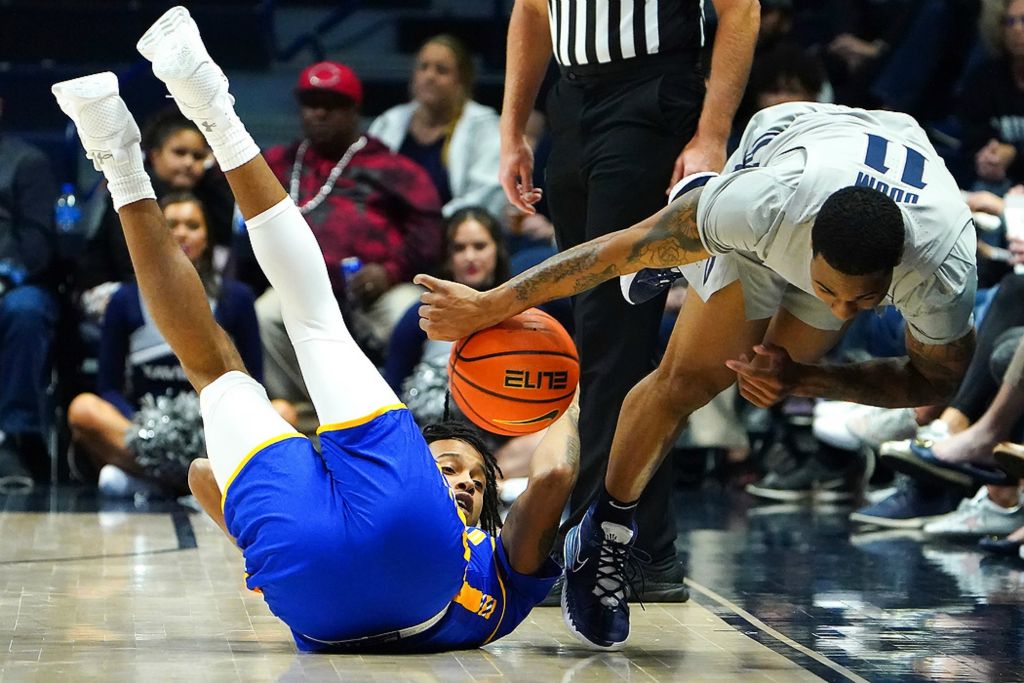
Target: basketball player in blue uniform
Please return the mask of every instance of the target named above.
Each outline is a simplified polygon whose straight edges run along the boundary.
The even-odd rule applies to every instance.
[[[332,295],[323,257],[310,230],[234,112],[224,73],[212,62],[186,9],[170,9],[144,36],[138,45],[185,114],[203,130],[245,217],[257,259],[282,300],[285,322],[320,421],[321,452],[279,417],[261,386],[247,374],[237,351],[213,318],[196,271],[169,234],[143,166],[138,128],[119,95],[116,77],[107,72],[54,85],[58,105],[73,119],[89,158],[105,176],[120,217],[144,301],[200,396],[208,456],[190,471],[190,482],[200,502],[243,551],[247,586],[262,593],[270,609],[290,627],[299,648],[306,651],[429,651],[480,646],[509,633],[547,593],[560,570],[549,556],[559,518],[576,477],[578,452],[575,405],[551,428],[532,459],[529,487],[514,505],[500,534],[495,534],[494,462],[470,429],[448,425],[429,427],[424,440],[410,415],[352,339]],[[475,528],[486,509],[489,530]]]

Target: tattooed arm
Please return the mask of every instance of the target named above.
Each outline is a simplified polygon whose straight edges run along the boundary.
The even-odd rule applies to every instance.
[[[629,228],[600,237],[555,255],[498,287],[485,292],[478,292],[468,287],[418,274],[414,281],[432,290],[421,296],[421,326],[431,338],[453,340],[501,321],[526,309],[555,299],[578,294],[614,277],[635,272],[647,267],[662,268],[688,264],[708,258],[709,254],[701,242],[696,225],[697,203],[701,193],[700,188],[688,192],[654,215]]]
[[[908,356],[847,365],[801,366],[793,394],[818,397],[886,407],[912,407],[945,403],[957,389],[973,356],[975,344],[975,335],[973,328],[967,335],[946,344],[930,345],[920,342],[908,331],[905,336]]]
[[[512,506],[500,533],[511,567],[517,572],[528,575],[538,572],[545,564],[553,547],[561,515],[575,483],[579,468],[578,393],[564,415],[550,427],[532,456],[528,486]]]

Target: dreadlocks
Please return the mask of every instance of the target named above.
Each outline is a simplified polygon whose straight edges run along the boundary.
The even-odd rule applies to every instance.
[[[428,425],[422,429],[422,433],[428,444],[438,440],[453,439],[462,441],[479,452],[482,456],[485,474],[485,482],[482,508],[478,527],[493,535],[501,528],[501,521],[498,509],[497,479],[503,476],[494,456],[486,445],[482,435],[478,430],[464,423],[452,420],[446,420],[441,422]]]

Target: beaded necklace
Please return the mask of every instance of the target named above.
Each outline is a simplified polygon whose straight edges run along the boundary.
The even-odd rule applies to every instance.
[[[338,179],[356,152],[360,151],[367,143],[366,136],[360,136],[356,141],[352,143],[342,157],[332,169],[327,179],[316,194],[307,202],[298,206],[300,213],[304,215],[316,209],[332,191]],[[297,151],[291,174],[289,193],[292,200],[298,205],[300,180],[304,158],[310,144],[308,140],[303,140]]]

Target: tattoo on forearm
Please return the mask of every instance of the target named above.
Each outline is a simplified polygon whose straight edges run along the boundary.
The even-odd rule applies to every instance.
[[[549,284],[554,283],[577,276],[573,289],[582,291],[618,274],[611,266],[601,273],[595,274],[584,273],[596,264],[600,256],[601,242],[592,243],[588,243],[571,250],[557,254],[546,261],[513,279],[510,283],[519,301],[530,301],[536,292]]]
[[[630,263],[641,263],[662,266],[672,266],[682,264],[693,260],[692,255],[704,252],[704,247],[699,237],[696,220],[697,200],[700,194],[700,188],[687,194],[684,199],[673,203],[651,229],[646,236],[635,244],[628,259]]]
[[[533,302],[541,291],[552,297],[567,296],[587,290],[611,278],[647,267],[669,267],[694,262],[708,256],[700,239],[696,223],[697,201],[700,195],[700,188],[688,193],[655,216],[619,233],[610,233],[556,255],[541,264],[510,280],[509,284],[519,302]],[[617,240],[610,256],[606,251],[607,242]],[[602,258],[612,262],[602,265]],[[557,289],[551,290],[552,285],[561,285]]]
[[[880,359],[844,366],[820,366],[820,381],[809,387],[807,395],[886,407],[910,407],[942,403],[956,390],[972,358],[975,340],[973,331],[962,338],[944,345],[926,345],[907,335],[908,357]]]

